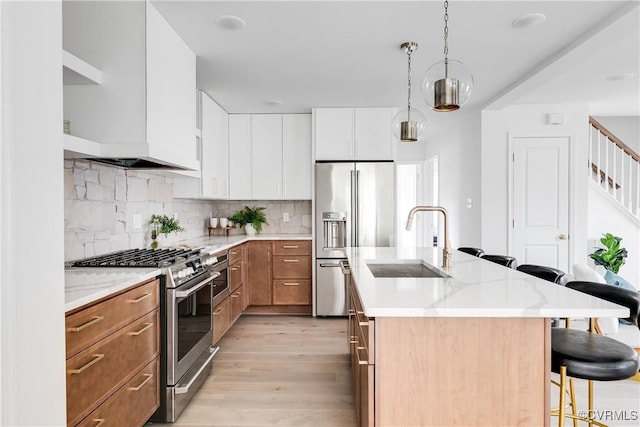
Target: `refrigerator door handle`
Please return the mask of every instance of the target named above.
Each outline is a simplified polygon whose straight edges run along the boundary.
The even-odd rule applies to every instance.
[[[354,221],[353,221],[355,233],[355,239],[353,243],[354,247],[360,246],[359,237],[359,223],[360,219],[359,208],[359,186],[360,170],[355,170],[355,191],[354,202],[355,206]]]

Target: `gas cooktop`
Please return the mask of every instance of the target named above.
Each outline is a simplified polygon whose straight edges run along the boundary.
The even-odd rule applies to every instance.
[[[69,267],[168,267],[178,263],[183,262],[200,254],[200,249],[187,249],[167,248],[165,249],[134,249],[115,252],[94,257],[87,258],[70,263]]]

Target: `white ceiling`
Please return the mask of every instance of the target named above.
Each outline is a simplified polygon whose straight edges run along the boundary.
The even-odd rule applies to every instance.
[[[153,0],[154,4],[197,55],[198,85],[230,113],[259,112],[309,112],[312,107],[347,106],[406,106],[407,86],[407,57],[399,45],[406,41],[417,41],[420,47],[412,56],[413,106],[427,111],[419,87],[427,67],[443,58],[443,4],[439,1],[223,1]],[[640,115],[640,46],[638,1],[453,1],[449,1],[449,57],[464,62],[474,74],[475,88],[468,106],[499,108],[508,103],[589,103],[593,115]],[[547,16],[545,23],[516,31],[510,23],[522,14],[542,12]],[[246,27],[236,31],[225,30],[215,24],[216,17],[233,14],[246,21]],[[609,82],[605,77],[617,73],[634,73],[633,79]],[[266,104],[274,98],[283,102],[280,106]]]

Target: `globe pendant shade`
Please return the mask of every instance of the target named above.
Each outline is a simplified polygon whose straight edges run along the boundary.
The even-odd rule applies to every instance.
[[[473,89],[474,81],[469,69],[460,61],[448,59],[447,61],[443,60],[431,66],[427,71],[421,86],[425,102],[432,107],[434,111],[454,111],[458,109],[467,102]]]
[[[426,127],[426,119],[424,115],[420,110],[413,108],[410,109],[404,108],[395,115],[393,121],[393,133],[396,138],[402,142],[418,142],[424,134]]]

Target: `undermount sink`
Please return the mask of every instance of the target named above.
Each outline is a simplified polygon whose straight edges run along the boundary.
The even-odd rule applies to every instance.
[[[416,260],[398,260],[394,262],[368,262],[367,265],[373,276],[377,278],[443,278],[450,277],[445,274],[440,272],[420,261]]]

